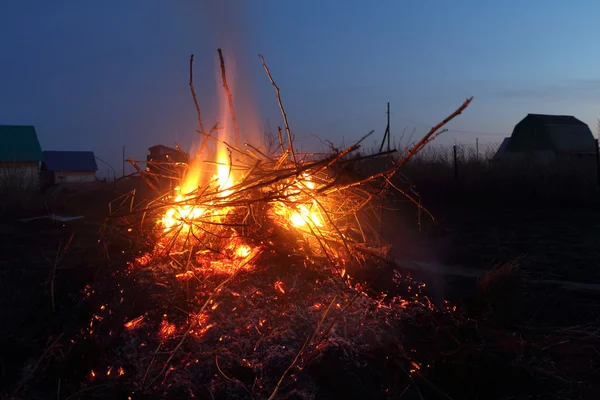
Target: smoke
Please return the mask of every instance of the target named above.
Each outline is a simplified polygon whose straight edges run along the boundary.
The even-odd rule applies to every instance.
[[[207,41],[213,45],[211,56],[214,60],[215,76],[217,91],[221,108],[226,105],[227,114],[222,111],[215,118],[221,126],[231,124],[231,117],[227,100],[223,100],[225,93],[221,76],[221,67],[217,52],[218,48],[222,49],[226,71],[228,84],[232,94],[236,117],[238,123],[241,143],[248,142],[259,145],[263,142],[262,125],[260,121],[260,111],[255,88],[256,71],[260,66],[257,49],[253,42],[252,27],[251,21],[252,15],[251,2],[230,0],[212,1],[204,9],[205,28],[209,36]],[[223,117],[228,117],[229,121],[220,121]]]

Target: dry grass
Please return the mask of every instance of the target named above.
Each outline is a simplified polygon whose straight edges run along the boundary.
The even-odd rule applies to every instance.
[[[568,205],[585,205],[596,204],[599,199],[597,171],[594,158],[565,160],[547,165],[532,163],[502,162],[491,160],[498,145],[480,145],[478,156],[472,145],[457,145],[458,172],[456,177],[452,146],[429,146],[407,164],[403,170],[404,175],[410,179],[422,195],[425,204],[431,204],[443,199],[445,203],[449,202],[465,205],[508,205],[512,206],[527,205],[545,206]]]

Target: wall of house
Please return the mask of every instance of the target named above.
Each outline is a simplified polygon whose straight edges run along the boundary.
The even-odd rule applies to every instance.
[[[96,176],[95,172],[65,171],[54,171],[54,182],[58,184],[59,183],[80,183],[93,182],[96,180]]]
[[[10,190],[31,189],[35,189],[39,188],[40,179],[39,178],[39,163],[35,162],[25,162],[21,163],[17,162],[0,162],[0,190]]]

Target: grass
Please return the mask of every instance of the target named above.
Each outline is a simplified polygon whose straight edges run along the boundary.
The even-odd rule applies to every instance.
[[[520,163],[512,161],[498,161],[492,159],[500,144],[479,145],[478,152],[474,146],[457,145],[457,165],[454,164],[454,146],[432,145],[426,148],[406,165],[402,172],[410,180],[422,197],[424,204],[433,204],[441,202],[466,205],[531,206],[576,206],[597,204],[599,199],[598,182],[598,175],[595,158],[579,159],[564,159],[548,165],[533,162],[529,163]]]
[[[18,210],[29,209],[40,206],[43,202],[39,187],[39,180],[37,175],[16,167],[6,166],[3,165],[0,169],[0,215],[13,212]]]

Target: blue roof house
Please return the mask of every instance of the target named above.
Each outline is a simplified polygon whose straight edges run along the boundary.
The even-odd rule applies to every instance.
[[[96,179],[96,172],[98,169],[95,157],[93,151],[44,151],[43,155],[42,170],[46,176],[48,183],[56,184],[63,183],[77,183],[94,182]]]

